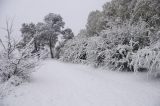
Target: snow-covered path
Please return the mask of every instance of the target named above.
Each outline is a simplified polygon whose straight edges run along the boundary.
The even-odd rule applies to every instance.
[[[86,66],[61,63],[56,61],[47,61],[39,70],[33,74],[32,82],[21,85],[17,89],[4,99],[3,106],[160,106],[160,85],[159,81],[154,81],[148,80],[142,75],[136,75],[132,73],[122,73],[112,72],[106,71],[106,72],[91,68]]]

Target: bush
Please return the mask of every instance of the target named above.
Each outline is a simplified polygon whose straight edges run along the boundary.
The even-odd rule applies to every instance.
[[[110,29],[105,30],[101,31],[101,34],[100,34],[103,38],[107,40],[108,44],[112,46],[110,47],[115,47],[120,44],[123,45],[129,45],[129,44],[132,38],[133,41],[138,43],[138,48],[142,48],[146,46],[149,46],[151,41],[151,38],[154,36],[148,36],[150,35],[149,32],[148,26],[146,22],[140,20],[139,23],[135,24],[132,24],[128,22],[118,26],[114,26]]]
[[[118,47],[117,47],[113,50],[112,51],[106,60],[108,64],[106,65],[113,70],[128,71],[132,71],[132,67],[130,66],[130,62],[132,61],[131,57],[132,53],[132,48],[130,46],[126,45],[118,45]]]
[[[133,64],[134,70],[136,72],[146,71],[153,74],[157,74],[157,76],[160,72],[160,50],[158,46],[156,47],[154,46],[153,48],[149,47],[147,47],[138,51],[138,52],[133,55],[133,58],[131,64],[132,66]]]
[[[133,65],[134,69],[135,72],[140,71],[149,71],[152,63],[153,59],[155,56],[154,52],[150,49],[148,48],[143,48],[145,49],[138,50],[137,53],[136,53],[133,55],[131,64]]]
[[[78,36],[73,39],[68,41],[64,46],[61,51],[61,55],[60,58],[62,61],[76,63],[80,63],[87,64],[91,65],[95,67],[107,67],[111,68],[115,70],[117,69],[125,71],[132,71],[132,68],[131,70],[130,65],[131,59],[129,55],[130,55],[132,51],[132,47],[127,45],[119,45],[113,49],[113,48],[111,49],[109,44],[108,44],[107,40],[99,36],[100,37],[93,37],[85,38],[87,37],[81,38]]]
[[[105,39],[104,39],[101,37],[90,37],[88,40],[88,44],[86,48],[87,50],[87,63],[92,65],[98,67],[98,66],[100,63],[100,61],[103,60],[99,58],[104,56],[102,56],[102,52],[104,52],[106,50],[107,46]]]
[[[13,77],[17,78],[17,77],[22,80],[24,81],[30,78],[30,75],[36,65],[36,60],[34,59],[28,58],[22,57],[24,58],[20,58],[13,56],[13,57],[9,59],[4,57],[2,58],[1,56],[0,61],[0,80],[1,82],[5,82],[12,78]],[[18,83],[18,81],[15,82]]]
[[[61,48],[60,53],[60,60],[67,62],[78,63],[85,63],[86,59],[86,50],[87,42],[87,38],[82,38],[80,39],[78,35],[77,37],[73,37],[75,38],[69,40],[65,43],[64,47]]]
[[[66,42],[66,43],[62,49],[61,50],[60,54],[60,58],[62,61],[76,63],[81,63],[95,65],[95,66],[99,65],[99,62],[102,62],[102,57],[104,58],[101,53],[101,52],[105,51],[105,50],[107,47],[107,45],[105,41],[102,37],[92,37],[88,38],[86,37],[80,38],[83,36],[77,36],[75,37],[73,38],[75,39],[72,39]]]

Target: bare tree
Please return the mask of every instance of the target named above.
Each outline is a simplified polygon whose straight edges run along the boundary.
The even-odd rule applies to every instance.
[[[30,70],[34,68],[37,62],[35,60],[33,61],[29,61],[32,60],[30,56],[31,50],[30,48],[34,41],[34,38],[32,38],[30,42],[28,42],[22,51],[18,51],[17,48],[18,41],[16,44],[16,41],[12,38],[13,26],[13,21],[12,19],[11,24],[9,20],[6,20],[6,28],[2,28],[7,34],[5,36],[6,39],[4,40],[0,39],[0,42],[4,50],[3,51],[4,56],[0,59],[0,65],[1,63],[0,70],[0,75],[1,81],[5,81],[9,80],[12,76],[16,76],[20,78],[24,79],[28,78],[30,74]],[[14,52],[17,50],[16,55],[17,55],[16,57]]]
[[[16,47],[16,43],[14,39],[13,40],[11,36],[13,32],[13,20],[14,22],[13,18],[10,23],[9,19],[6,19],[6,28],[2,28],[2,31],[3,29],[6,33],[5,38],[7,39],[5,39],[7,43],[5,44],[3,40],[0,38],[0,42],[2,46],[5,51],[6,53],[7,51],[7,58],[10,59],[11,57],[12,52],[14,51]]]

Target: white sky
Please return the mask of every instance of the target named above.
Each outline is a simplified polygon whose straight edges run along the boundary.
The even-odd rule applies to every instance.
[[[84,28],[87,21],[87,19],[89,12],[97,9],[100,10],[102,9],[102,5],[109,0],[0,0],[0,27],[4,27],[4,25],[6,17],[13,18],[11,17],[15,17],[14,20],[14,29],[16,33],[17,34],[22,23],[27,22],[25,23],[29,23],[31,22],[36,23],[40,21],[43,21],[43,17],[49,13],[55,13],[60,14],[63,18],[66,24],[66,27],[68,27],[72,28],[73,32],[76,34],[78,33],[80,29]]]

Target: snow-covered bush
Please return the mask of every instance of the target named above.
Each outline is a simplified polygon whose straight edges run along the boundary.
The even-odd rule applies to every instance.
[[[21,83],[22,80],[23,80],[23,81],[28,79],[29,78],[31,73],[33,70],[32,70],[35,66],[36,65],[35,61],[26,59],[22,60],[21,61],[20,63],[18,59],[16,60],[7,60],[3,59],[1,60],[0,61],[0,65],[1,63],[0,70],[0,78],[1,82],[3,82],[7,81],[11,78],[14,77],[18,77],[20,80],[21,78],[20,82],[16,81],[16,84],[14,85],[18,85],[18,83]]]
[[[155,54],[153,50],[152,52],[152,50],[148,48],[143,48],[145,49],[138,50],[137,53],[136,53],[133,55],[131,64],[134,66],[134,70],[135,72],[140,71],[149,71],[150,68],[153,60],[155,58]]]
[[[108,67],[114,70],[127,71],[132,71],[132,69],[130,65],[130,63],[132,59],[131,57],[132,53],[132,48],[130,46],[126,45],[117,45],[119,46],[114,49],[110,51],[112,51],[108,57],[107,59],[106,57],[106,62],[109,64],[106,64]]]
[[[102,37],[90,37],[90,38],[79,36],[77,36],[72,39],[66,42],[66,43],[63,48],[62,48],[60,53],[61,55],[60,54],[60,59],[63,61],[76,63],[80,63],[91,64],[93,65],[98,64],[96,63],[101,60],[98,59],[98,55],[106,49],[108,47],[104,47],[106,46],[105,41]]]
[[[130,55],[132,51],[132,47],[127,45],[119,45],[115,48],[113,49],[109,48],[111,47],[108,43],[106,39],[105,39],[100,36],[97,37],[97,36],[86,38],[88,37],[81,38],[81,36],[78,36],[73,39],[68,41],[62,49],[60,58],[62,61],[76,63],[83,63],[91,65],[95,67],[108,67],[112,68],[116,70],[117,69],[131,71],[130,66],[131,58],[130,60]]]
[[[96,67],[100,67],[107,68],[108,69],[110,64],[112,53],[113,52],[109,49],[106,49],[106,50],[99,52],[97,56],[96,57],[96,61],[95,59],[94,66]]]
[[[123,24],[118,26],[114,26],[110,29],[108,29],[101,31],[101,34],[100,34],[103,38],[107,40],[108,44],[113,45],[111,46],[116,46],[120,44],[127,45],[129,45],[129,43],[131,39],[136,42],[138,42],[138,48],[142,48],[146,46],[149,46],[150,44],[150,37],[151,37],[153,36],[149,36],[149,31],[147,27],[148,27],[147,23],[143,21],[138,21],[140,22],[136,24],[132,24],[129,22]]]
[[[63,48],[61,48],[60,53],[60,60],[67,62],[78,63],[85,63],[86,59],[86,55],[85,57],[86,53],[87,39],[88,38],[79,38],[79,36],[76,37],[75,37],[72,39],[68,40],[65,44]]]
[[[104,62],[105,55],[104,51],[108,48],[108,44],[106,43],[105,39],[104,39],[101,37],[91,37],[89,38],[88,39],[88,44],[86,48],[87,50],[87,63],[92,65],[96,67],[98,67],[103,66]]]
[[[16,56],[14,55],[8,59],[6,55],[6,53],[1,52],[0,65],[1,63],[0,68],[0,81],[3,82],[7,81],[12,78],[13,83],[14,82],[12,77],[16,78],[15,80],[17,79],[17,77],[22,80],[18,80],[21,82],[15,81],[16,82],[13,84],[17,85],[23,81],[28,80],[28,77],[29,79],[31,73],[35,67],[37,63],[37,59],[36,61],[35,58],[31,57],[28,57],[28,54],[26,50],[25,52],[17,54],[18,55],[20,56]]]
[[[145,48],[140,50],[132,56],[132,60],[131,64],[134,68],[135,73],[136,72],[147,71],[147,72],[157,74],[157,75],[160,74],[160,49],[156,48],[147,47]]]

